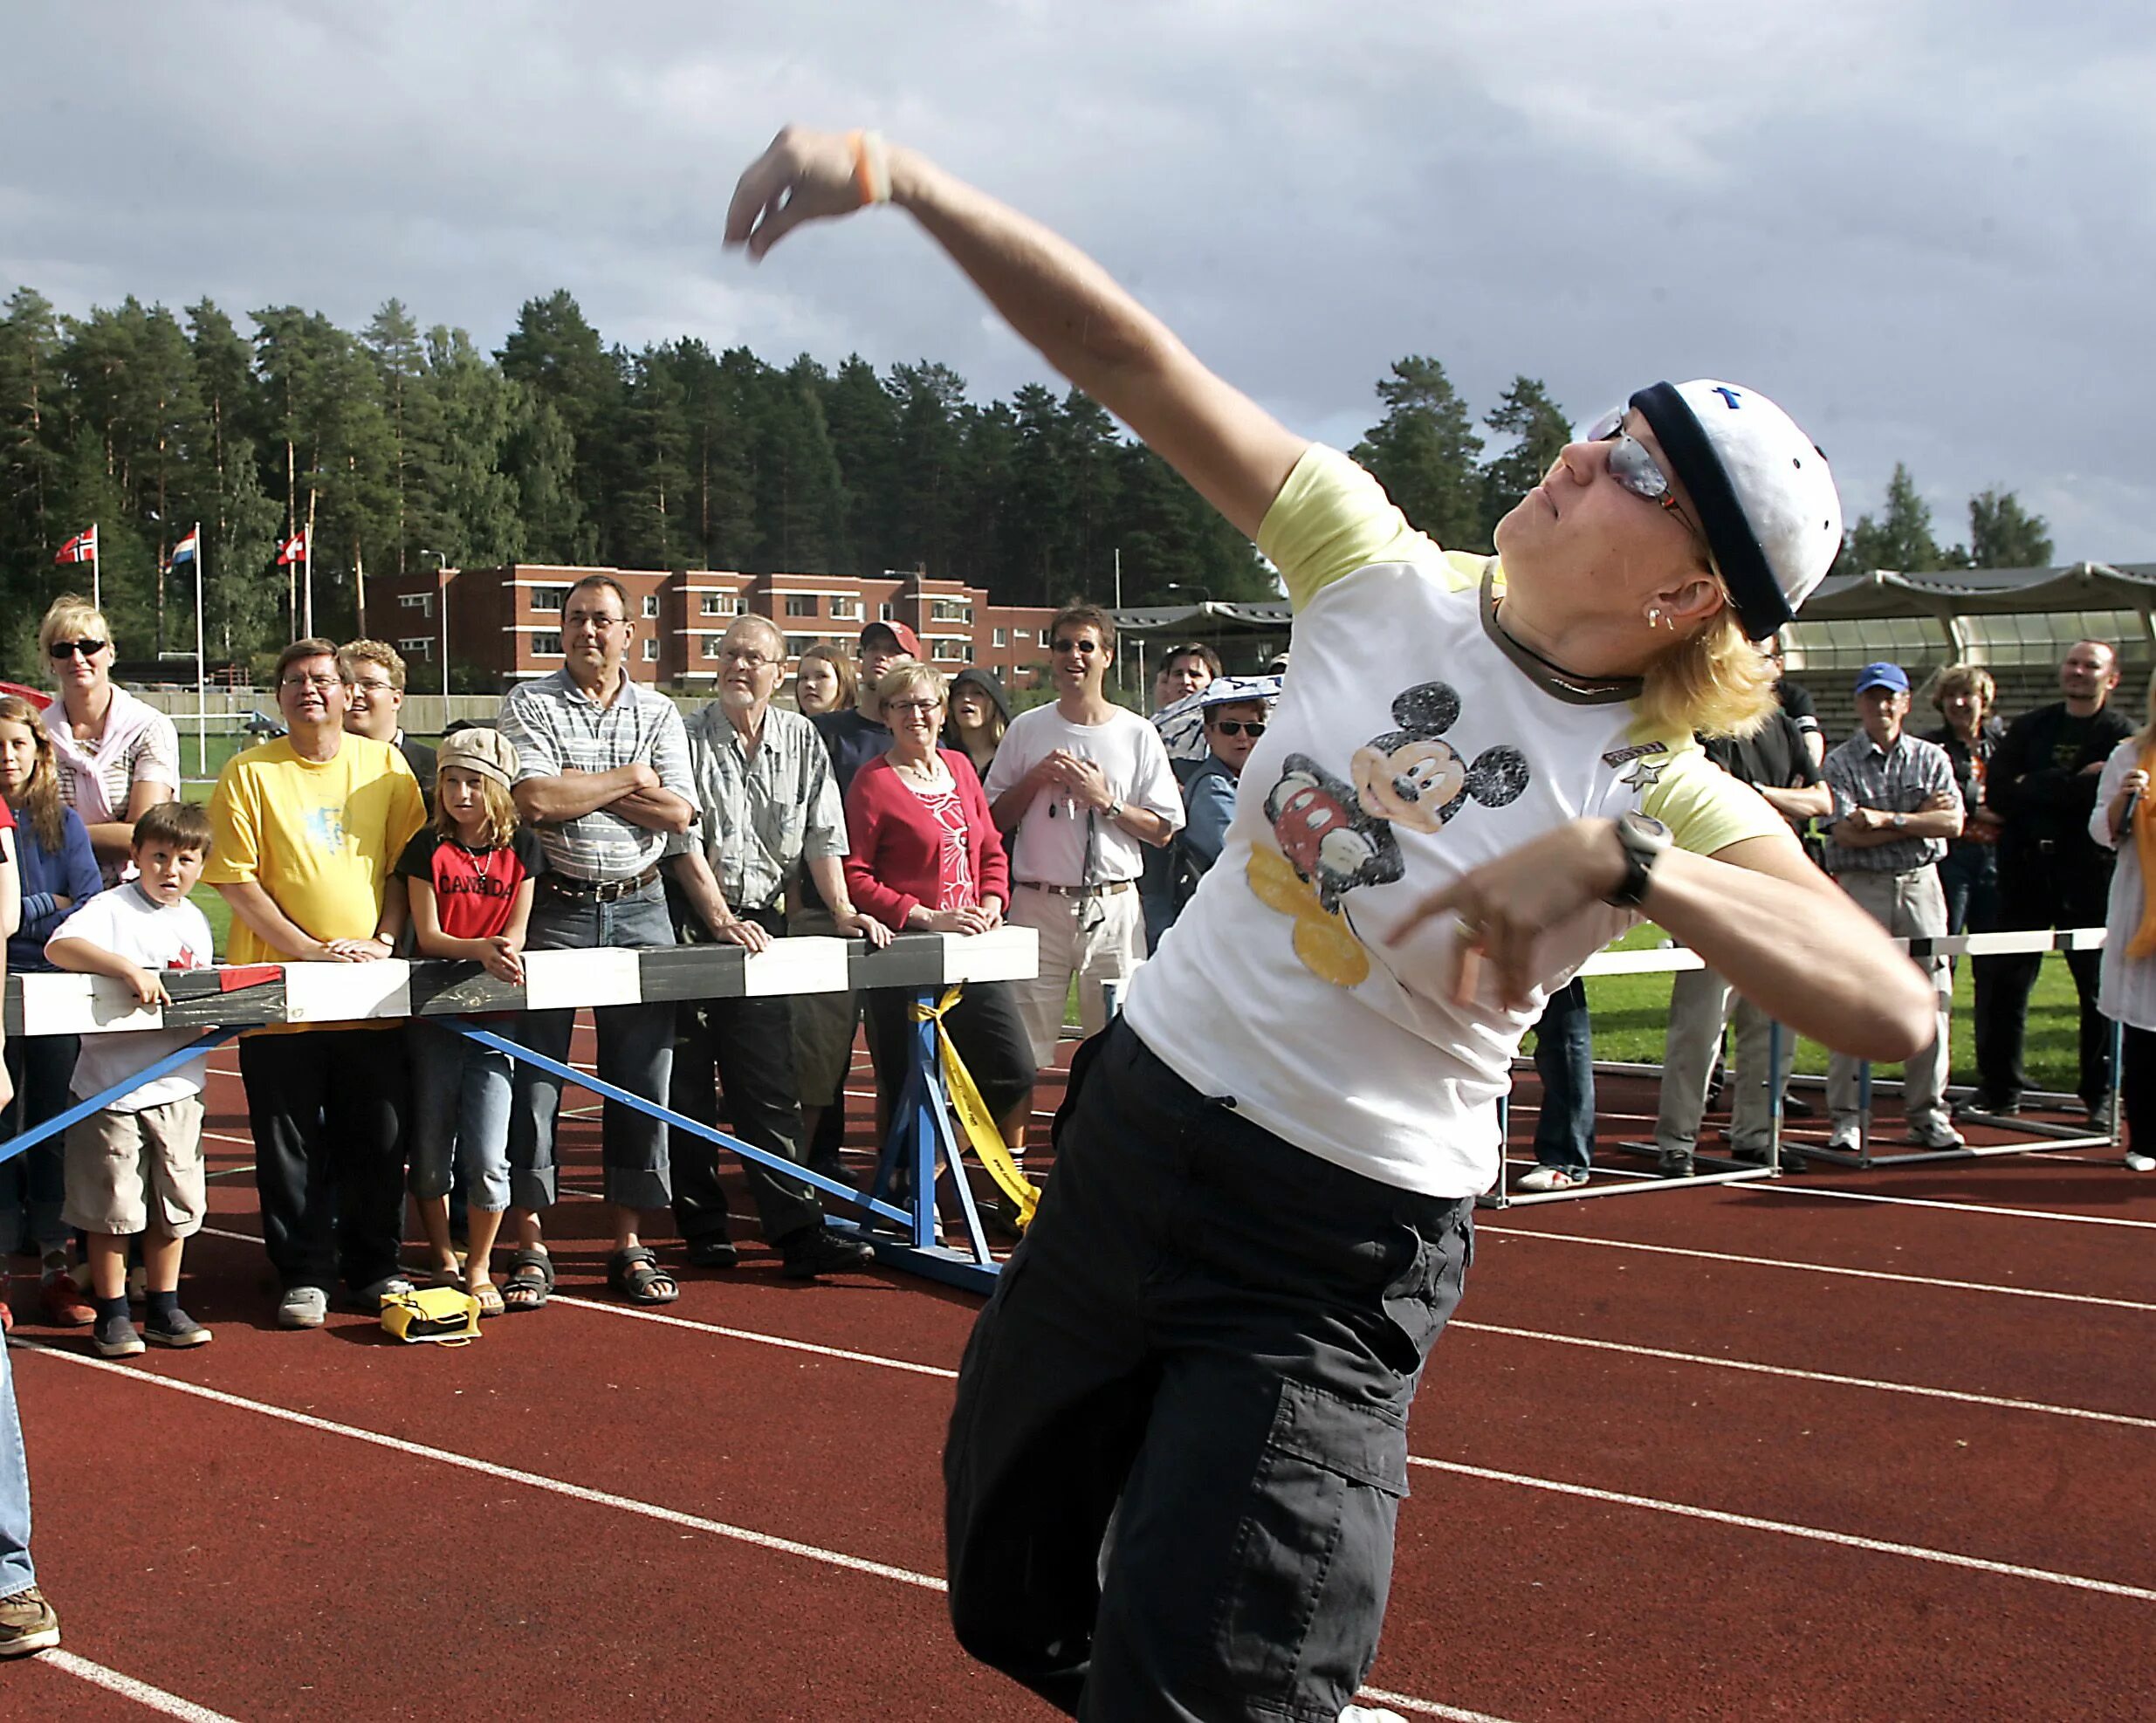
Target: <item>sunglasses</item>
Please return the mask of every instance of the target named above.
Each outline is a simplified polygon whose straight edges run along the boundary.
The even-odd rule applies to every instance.
[[[1253,741],[1262,738],[1267,728],[1267,721],[1256,721],[1221,719],[1212,726],[1219,733],[1232,737],[1247,736]]]
[[[1058,655],[1075,652],[1089,656],[1102,650],[1100,643],[1093,640],[1064,638],[1056,640],[1052,643],[1051,652]]]
[[[1679,506],[1669,478],[1646,448],[1623,429],[1626,409],[1617,408],[1599,419],[1585,432],[1584,442],[1612,443],[1607,460],[1609,474],[1620,486],[1676,515],[1698,537],[1699,531]]]
[[[78,655],[86,658],[93,656],[109,643],[103,640],[85,638],[70,641],[54,640],[49,649],[49,656],[56,661]]]

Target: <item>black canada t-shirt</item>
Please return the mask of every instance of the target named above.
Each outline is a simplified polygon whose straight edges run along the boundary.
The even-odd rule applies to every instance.
[[[530,829],[519,827],[504,849],[476,851],[429,828],[415,836],[400,858],[395,870],[402,875],[427,882],[435,891],[440,930],[445,936],[463,939],[486,939],[505,931],[520,887],[548,871],[543,853]]]

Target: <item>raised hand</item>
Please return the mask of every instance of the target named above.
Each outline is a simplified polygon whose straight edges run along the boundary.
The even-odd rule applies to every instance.
[[[740,177],[728,211],[724,238],[729,246],[745,246],[752,258],[761,259],[781,237],[805,221],[840,216],[889,196],[888,154],[873,134],[822,134],[791,125],[782,129],[766,151]]]

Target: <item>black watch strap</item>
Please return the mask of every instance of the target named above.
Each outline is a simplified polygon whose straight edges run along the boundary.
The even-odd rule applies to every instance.
[[[1653,865],[1674,841],[1669,827],[1661,821],[1633,811],[1619,815],[1615,823],[1616,834],[1623,851],[1626,870],[1622,881],[1604,901],[1617,907],[1637,910],[1642,906]]]

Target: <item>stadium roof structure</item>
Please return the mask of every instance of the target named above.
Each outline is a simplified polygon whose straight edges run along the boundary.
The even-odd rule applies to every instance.
[[[1112,610],[1111,616],[1118,631],[1144,636],[1170,633],[1189,633],[1208,638],[1237,634],[1279,634],[1289,628],[1294,619],[1291,607],[1284,600],[1257,602],[1206,601],[1193,604],[1123,608]]]
[[[1890,570],[1830,577],[1802,608],[1801,622],[2101,611],[2137,611],[2153,634],[2156,629],[2156,565],[2083,562],[2059,566],[2010,569],[1966,568],[1907,573]]]

